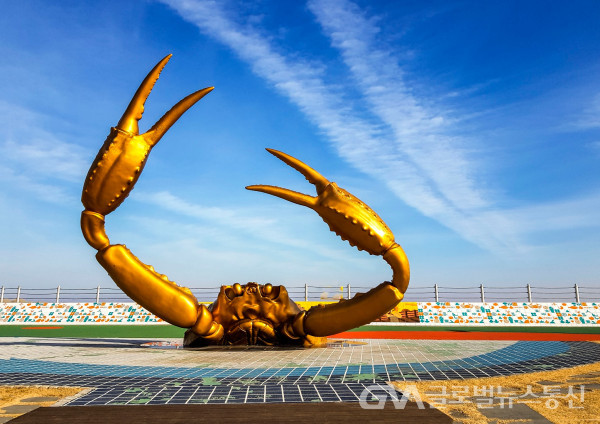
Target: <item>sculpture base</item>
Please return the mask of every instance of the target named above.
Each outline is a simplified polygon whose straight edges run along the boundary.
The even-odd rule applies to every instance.
[[[210,340],[202,337],[189,330],[187,330],[184,336],[183,344],[184,348],[196,348],[210,346],[281,346],[313,348],[316,347],[327,347],[327,337],[321,337],[305,336],[304,338],[292,339],[280,337],[280,338],[255,337],[257,335],[249,334],[245,331],[239,331],[235,333],[236,337],[225,337],[219,341]],[[243,333],[247,337],[242,337]]]

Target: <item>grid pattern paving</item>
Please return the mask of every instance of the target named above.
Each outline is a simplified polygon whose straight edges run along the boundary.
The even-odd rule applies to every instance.
[[[109,340],[87,341],[71,339],[49,341],[5,338],[0,342],[0,385],[45,385],[91,387],[91,391],[67,403],[72,405],[164,404],[358,401],[362,392],[374,385],[384,387],[387,381],[445,380],[507,375],[563,368],[600,361],[600,344],[588,342],[506,341],[461,342],[422,340],[369,340],[358,343],[333,343],[330,347],[318,349],[247,348],[172,349],[142,349],[143,341],[124,341]],[[172,342],[166,347],[178,347]]]

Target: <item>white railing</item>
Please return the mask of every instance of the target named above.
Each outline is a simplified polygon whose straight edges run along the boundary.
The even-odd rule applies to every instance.
[[[535,286],[528,284],[520,286],[476,285],[459,287],[434,284],[430,286],[410,286],[403,301],[471,302],[600,302],[600,286],[591,284],[583,285],[578,284],[561,286]],[[0,302],[47,302],[51,303],[104,302],[127,302],[131,301],[118,287],[103,287],[99,286],[92,288],[64,288],[60,286],[53,288],[44,288],[10,287],[0,286]],[[377,285],[359,286],[347,284],[321,286],[304,284],[304,286],[286,286],[291,298],[297,301],[328,301],[351,298],[354,294],[367,291]],[[203,288],[190,288],[199,301],[212,303],[217,297],[220,287],[207,287]]]

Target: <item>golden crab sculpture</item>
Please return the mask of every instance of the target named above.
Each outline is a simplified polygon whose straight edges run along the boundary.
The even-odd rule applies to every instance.
[[[179,286],[141,261],[123,245],[110,243],[104,228],[105,216],[114,211],[131,192],[143,169],[150,151],[182,114],[214,88],[210,87],[198,91],[184,98],[155,123],[146,133],[139,134],[138,122],[142,117],[145,102],[161,72],[172,55],[168,55],[151,70],[138,89],[116,127],[112,129],[90,168],[83,187],[82,202],[85,208],[81,217],[81,228],[86,241],[97,250],[96,258],[119,287],[133,300],[157,316],[174,325],[187,329],[184,345],[191,347],[218,344],[278,345],[283,344],[318,346],[325,343],[326,337],[370,322],[392,309],[402,299],[409,283],[409,264],[404,252],[383,220],[363,202],[297,159],[279,151],[266,149],[272,154],[304,175],[316,188],[316,197],[273,186],[256,185],[245,188],[270,194],[315,210],[334,232],[352,245],[373,255],[382,255],[394,271],[392,281],[383,283],[367,292],[334,304],[320,305],[304,311],[290,299],[285,287],[251,283],[222,286],[216,301],[208,307],[199,303],[188,288]]]

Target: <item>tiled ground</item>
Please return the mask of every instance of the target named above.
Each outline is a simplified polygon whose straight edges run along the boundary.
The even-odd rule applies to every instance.
[[[28,384],[91,387],[91,391],[72,401],[68,405],[283,402],[358,401],[360,395],[367,387],[397,380],[438,380],[496,376],[555,369],[600,361],[600,344],[588,342],[489,341],[407,340],[370,340],[332,343],[329,347],[318,349],[246,348],[211,348],[188,350],[174,348],[180,340],[165,340],[165,348],[144,347],[149,340],[97,339],[46,339],[0,338],[0,385]]]

